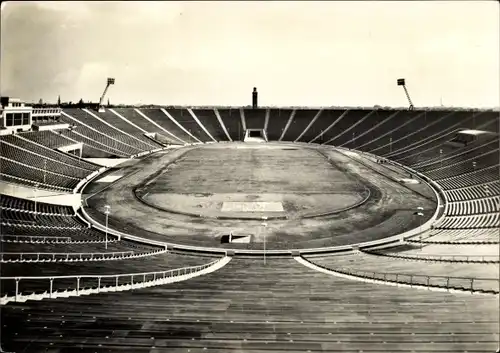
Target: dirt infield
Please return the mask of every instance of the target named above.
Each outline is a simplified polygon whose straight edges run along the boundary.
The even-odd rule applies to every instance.
[[[89,199],[86,209],[92,217],[104,223],[104,205],[111,204],[110,227],[146,238],[180,244],[226,248],[238,248],[263,249],[262,241],[265,234],[268,249],[305,248],[348,244],[384,238],[417,227],[420,221],[413,215],[417,207],[423,207],[426,220],[431,217],[435,209],[435,203],[386,177],[369,169],[329,147],[310,145],[322,151],[323,156],[310,150],[306,153],[276,149],[275,153],[295,153],[300,156],[310,156],[315,163],[321,163],[325,170],[319,170],[308,162],[310,167],[304,169],[297,159],[282,167],[278,162],[260,166],[261,171],[248,178],[248,173],[236,169],[232,179],[216,185],[216,172],[190,177],[190,181],[181,182],[184,175],[189,175],[186,161],[197,167],[195,161],[205,149],[210,150],[207,154],[213,155],[215,149],[219,149],[219,153],[235,156],[230,150],[243,144],[239,143],[184,147],[165,154],[154,154],[123,170],[126,175]],[[362,190],[365,185],[370,191],[370,198],[358,207],[321,218],[294,217],[269,221],[265,230],[261,226],[262,220],[241,220],[206,218],[167,212],[147,205],[133,191],[154,180],[148,187],[158,194],[164,205],[176,204],[180,198],[186,207],[202,208],[195,203],[210,202],[222,204],[223,200],[236,201],[271,201],[282,202],[284,209],[292,213],[286,198],[291,197],[296,205],[299,199],[303,205],[311,204],[319,209],[330,195],[321,190],[346,195],[343,190]],[[252,235],[252,242],[248,244],[221,244],[220,236],[230,232]],[[205,197],[206,193],[193,197],[193,191],[199,188],[198,183],[214,190],[224,190],[223,185],[228,185],[226,192]],[[255,190],[264,193],[238,193],[237,180],[244,180]],[[276,175],[292,175],[293,183],[281,182]],[[305,196],[293,190],[290,184],[312,193]],[[271,176],[274,164],[286,169]],[[257,184],[255,175],[259,175],[270,183]],[[216,162],[205,162],[211,166],[209,170],[215,170],[220,163]],[[319,184],[306,183],[310,175]],[[174,160],[179,167],[167,168]],[[280,192],[276,194],[270,185],[275,185]],[[250,152],[246,157],[246,163],[253,158]],[[241,169],[243,161],[235,161]],[[295,144],[293,149],[302,149],[300,145]],[[254,161],[255,165],[261,164],[260,159]],[[157,180],[164,180],[164,185],[159,184]],[[270,148],[264,155],[272,153]],[[223,165],[224,170],[232,166]],[[254,152],[263,156],[264,152]],[[292,144],[280,144],[287,147]],[[342,204],[350,200],[341,200]]]
[[[157,173],[136,190],[137,196],[149,205],[166,211],[203,217],[217,217],[241,219],[259,219],[263,217],[297,218],[319,214],[333,213],[355,206],[364,200],[368,192],[366,187],[358,181],[352,179],[333,165],[322,155],[311,149],[282,147],[270,149],[264,148],[239,149],[233,148],[207,147],[190,151]],[[279,210],[266,209],[263,204],[279,204]],[[230,204],[236,202],[238,206],[231,208]]]

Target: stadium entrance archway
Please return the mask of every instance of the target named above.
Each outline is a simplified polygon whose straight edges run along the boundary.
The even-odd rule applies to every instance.
[[[245,132],[244,142],[268,142],[267,135],[264,129],[246,129]]]

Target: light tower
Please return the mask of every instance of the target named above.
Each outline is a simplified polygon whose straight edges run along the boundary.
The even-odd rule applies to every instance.
[[[105,205],[105,212],[104,212],[106,216],[106,223],[105,240],[105,248],[107,251],[108,245],[108,219],[110,212],[110,207],[109,205]]]
[[[424,208],[422,207],[417,207],[417,211],[414,213],[417,217],[418,215],[419,223],[419,236],[420,246],[420,250],[422,250],[422,242],[421,244],[422,238],[422,219],[424,216],[424,212],[423,214]]]
[[[414,108],[413,104],[409,95],[408,91],[406,87],[405,80],[406,79],[402,78],[397,80],[397,85],[399,86],[403,86],[403,88],[404,90],[410,105],[409,108],[409,110],[413,110]]]
[[[264,239],[264,253],[263,251],[264,259],[264,266],[266,263],[266,229],[268,224],[266,222],[268,218],[267,216],[263,216],[262,218],[263,222],[261,224],[264,228],[264,233],[263,231]]]
[[[98,108],[98,112],[105,112],[104,106],[103,106],[105,95],[110,85],[112,85],[115,83],[115,79],[113,78],[108,78],[107,81],[107,83],[103,93],[100,99]]]

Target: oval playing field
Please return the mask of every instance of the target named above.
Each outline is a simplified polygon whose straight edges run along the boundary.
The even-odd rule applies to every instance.
[[[432,189],[425,184],[404,185],[357,162],[350,151],[341,151],[330,147],[304,146],[297,144],[277,143],[259,144],[227,143],[185,147],[153,155],[130,166],[122,169],[123,177],[87,200],[90,214],[97,220],[104,220],[104,205],[110,205],[113,211],[109,224],[115,229],[139,235],[146,238],[175,244],[214,248],[263,250],[264,237],[269,249],[298,249],[317,248],[351,244],[379,239],[402,233],[418,226],[420,221],[413,215],[416,207],[425,207],[429,217],[435,208]],[[391,171],[402,178],[407,176],[405,171]],[[232,242],[226,242],[229,233],[236,235]]]
[[[297,148],[274,146],[270,148],[265,145],[231,147],[222,145],[189,151],[148,180],[136,192],[139,198],[150,205],[162,210],[204,217],[220,218],[249,219],[275,218],[288,219],[332,214],[358,205],[367,199],[370,191],[354,176],[349,176],[343,172],[331,161],[315,149]]]

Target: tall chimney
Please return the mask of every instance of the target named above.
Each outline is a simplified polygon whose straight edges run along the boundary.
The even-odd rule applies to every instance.
[[[258,95],[257,88],[255,87],[253,88],[252,97],[252,107],[253,109],[257,109],[258,107]]]

